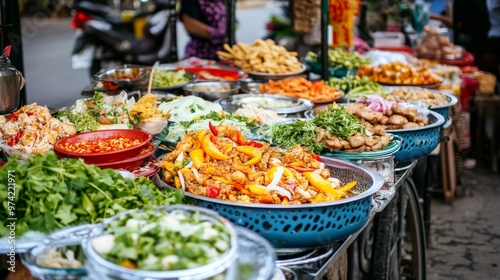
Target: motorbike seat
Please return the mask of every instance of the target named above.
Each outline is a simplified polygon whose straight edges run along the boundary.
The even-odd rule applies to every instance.
[[[85,30],[98,38],[98,39],[119,52],[130,54],[136,54],[136,55],[153,52],[159,49],[163,40],[163,36],[151,36],[151,34],[145,33],[145,37],[140,39],[135,38],[134,34],[130,31],[113,29],[108,26],[104,25],[100,22],[94,21],[90,21],[85,25]]]
[[[75,2],[73,6],[73,10],[80,11],[103,18],[107,21],[112,24],[120,24],[121,20],[120,16],[114,12],[112,8],[107,5],[99,4],[86,1],[79,2]]]

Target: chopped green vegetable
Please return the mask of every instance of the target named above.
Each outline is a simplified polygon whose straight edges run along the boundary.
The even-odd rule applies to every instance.
[[[81,132],[92,131],[97,130],[99,126],[99,121],[98,123],[97,118],[90,114],[84,114],[74,113],[69,110],[58,110],[56,117],[60,120],[67,120],[74,124],[77,132]]]
[[[346,51],[341,48],[336,48],[328,50],[328,61],[330,66],[334,68],[338,68],[355,69],[359,68],[360,66],[369,64],[371,60],[370,58],[365,58],[357,52],[352,52]],[[317,54],[313,52],[308,52],[306,55],[306,60],[314,62],[320,61],[321,57]]]
[[[156,88],[172,86],[182,84],[189,82],[189,80],[186,76],[186,72],[183,70],[174,71],[172,70],[168,70],[162,69],[158,67],[155,67],[153,76],[152,87]]]
[[[61,228],[88,223],[96,223],[125,210],[157,205],[164,205],[181,203],[183,198],[180,192],[157,188],[151,180],[143,177],[134,180],[122,177],[120,173],[111,169],[102,170],[97,166],[85,164],[82,159],[75,159],[59,160],[52,151],[45,155],[30,156],[27,162],[21,162],[12,157],[0,170],[0,178],[10,178],[15,175],[15,196],[12,192],[12,185],[8,185],[8,180],[0,180],[0,198],[2,202],[0,209],[0,218],[4,221],[13,217],[17,218],[16,225],[16,235],[20,236],[26,232],[32,230],[49,233]],[[9,230],[6,223],[1,223],[0,228],[0,237],[9,236]]]
[[[231,247],[231,234],[222,222],[201,219],[199,211],[191,214],[176,210],[169,212],[158,209],[130,213],[107,225],[104,235],[93,239],[92,243],[95,249],[106,259],[114,263],[130,268],[141,270],[176,270],[192,268],[202,266],[222,256]],[[107,242],[113,240],[113,246],[102,246]]]

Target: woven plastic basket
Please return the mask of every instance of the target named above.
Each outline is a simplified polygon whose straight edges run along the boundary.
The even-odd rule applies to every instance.
[[[395,161],[402,162],[412,161],[429,155],[438,145],[440,136],[440,130],[445,121],[444,117],[440,114],[430,110],[429,118],[430,124],[423,127],[410,129],[390,130],[385,131],[399,136],[403,139],[400,150],[394,154]]]
[[[445,120],[449,118],[449,113],[450,107],[454,106],[458,102],[458,98],[451,94],[445,93],[439,93],[445,96],[448,100],[449,101],[447,104],[439,106],[434,106],[429,109],[443,116]]]
[[[373,169],[351,163],[346,161],[324,157],[322,159],[332,176],[340,179],[342,184],[355,180],[357,181],[356,190],[361,193],[351,197],[329,202],[309,204],[287,205],[248,203],[235,202],[196,195],[185,192],[186,196],[192,199],[195,205],[207,208],[215,211],[228,219],[236,225],[244,227],[257,233],[266,239],[276,248],[286,249],[299,248],[311,248],[328,246],[338,240],[345,238],[359,230],[367,223],[372,209],[372,195],[380,189],[384,182],[384,178]],[[155,175],[153,179],[159,187],[174,188],[162,181],[161,176]]]

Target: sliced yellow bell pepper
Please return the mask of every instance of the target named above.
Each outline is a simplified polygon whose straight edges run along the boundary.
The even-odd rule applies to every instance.
[[[161,167],[168,171],[168,172],[173,173],[175,172],[175,167],[173,163],[168,161],[162,161],[161,163]]]
[[[230,157],[226,155],[221,152],[214,143],[210,140],[209,136],[205,135],[202,139],[201,144],[203,150],[206,154],[215,159],[220,160],[226,160]]]
[[[323,194],[322,193],[318,193],[317,195],[313,197],[310,201],[312,203],[318,203],[325,202],[325,198]]]
[[[223,183],[233,185],[233,182],[231,180],[218,176],[212,176],[211,178],[214,180],[219,181]]]
[[[275,165],[268,170],[265,175],[264,180],[265,185],[267,185],[273,181],[274,175],[277,170],[279,166],[277,165]],[[284,170],[283,175],[288,178],[293,179],[295,179],[295,177],[290,169],[289,169],[285,167],[281,166]]]
[[[197,141],[201,143],[203,139],[203,138],[207,133],[207,131],[205,130],[200,130],[196,132],[196,139],[199,140]]]
[[[250,184],[245,187],[249,189],[251,193],[258,195],[263,195],[266,191],[266,189],[264,187],[256,185]]]
[[[196,169],[199,169],[202,165],[204,161],[204,153],[203,149],[193,149],[189,154],[190,157]]]
[[[327,193],[331,193],[340,197],[343,196],[344,193],[334,188],[333,187],[328,181],[328,180],[324,179],[320,174],[312,172],[303,172],[302,174],[306,177],[311,185],[323,192]]]
[[[251,159],[243,163],[245,165],[253,165],[257,163],[261,160],[262,156],[262,152],[259,149],[252,146],[238,146],[237,145],[236,150],[244,154],[252,157]]]
[[[346,184],[342,187],[339,190],[343,192],[347,192],[349,191],[357,185],[357,181],[355,180],[353,181],[352,181]]]
[[[137,268],[135,264],[133,264],[130,260],[126,259],[124,260],[119,264],[122,266],[126,268],[132,269],[136,269]]]
[[[181,187],[180,179],[179,176],[175,176],[174,179],[174,184],[177,189],[180,189]]]

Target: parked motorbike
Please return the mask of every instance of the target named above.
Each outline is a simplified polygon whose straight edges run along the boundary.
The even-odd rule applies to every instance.
[[[152,65],[157,61],[163,63],[177,61],[176,22],[177,16],[175,8],[176,0],[148,0],[140,1],[142,9],[117,11],[106,5],[95,3],[90,0],[76,0],[72,8],[74,14],[70,26],[76,30],[75,43],[72,54],[72,65],[74,69],[89,68],[90,76],[105,68],[122,64]]]

